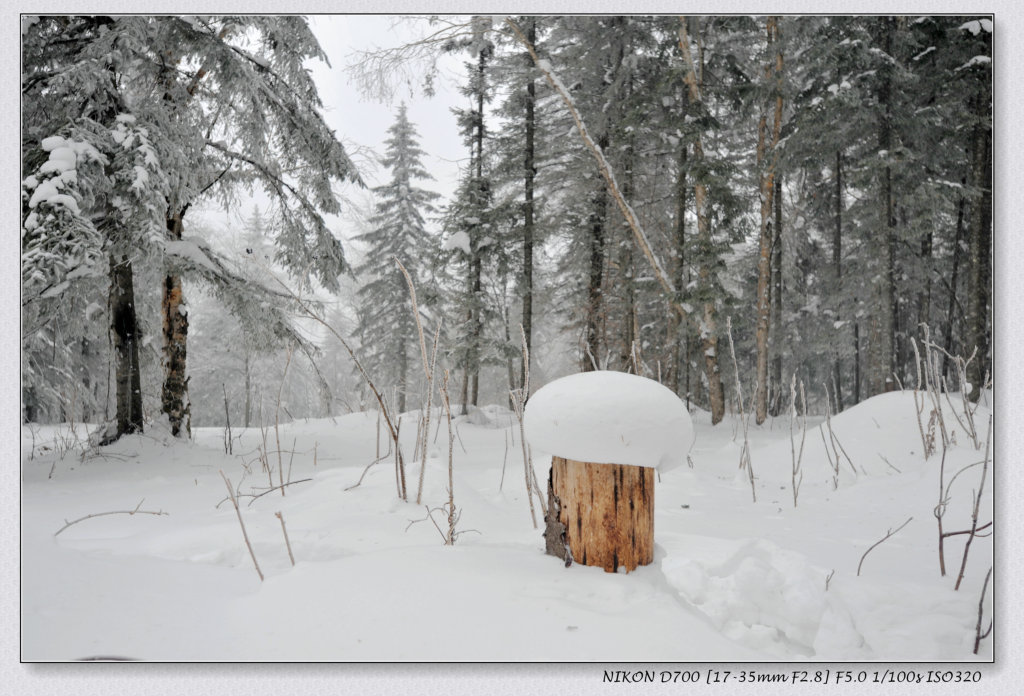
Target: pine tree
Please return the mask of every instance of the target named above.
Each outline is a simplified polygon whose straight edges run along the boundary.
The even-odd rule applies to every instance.
[[[434,212],[433,201],[439,197],[436,193],[416,186],[416,182],[434,179],[423,167],[416,129],[408,118],[406,106],[402,104],[391,127],[382,164],[392,173],[389,183],[372,189],[376,199],[374,215],[370,219],[371,230],[358,236],[356,240],[368,245],[364,262],[356,268],[357,276],[367,279],[358,291],[360,320],[357,330],[362,347],[361,359],[370,374],[378,376],[381,385],[397,388],[399,412],[404,412],[412,380],[409,373],[417,364],[416,332],[408,286],[395,261],[402,262],[420,293],[423,276],[421,267],[430,250],[431,242],[425,219]]]

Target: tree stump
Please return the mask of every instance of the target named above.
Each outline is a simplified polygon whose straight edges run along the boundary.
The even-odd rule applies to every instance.
[[[554,456],[552,464],[550,488],[555,498],[551,505],[552,511],[557,511],[559,534],[564,528],[564,541],[574,562],[604,568],[606,572],[616,572],[621,566],[628,572],[653,561],[654,535],[654,468],[640,466],[581,462]]]

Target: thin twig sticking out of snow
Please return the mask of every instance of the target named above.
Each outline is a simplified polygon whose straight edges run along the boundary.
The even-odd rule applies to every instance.
[[[540,489],[532,462],[532,455],[525,437],[524,428],[524,412],[526,400],[529,398],[530,378],[529,366],[530,358],[524,327],[519,325],[522,341],[523,362],[525,366],[524,377],[524,383],[521,389],[510,390],[510,395],[515,415],[519,426],[524,465],[524,475],[532,522],[536,530],[538,526],[533,499],[534,491],[540,501],[542,511],[548,508]]]
[[[282,512],[275,512],[275,516],[280,520],[285,541],[288,553],[292,566],[295,566],[295,561],[285,524]]]
[[[284,386],[293,351],[293,346],[289,345],[286,355],[286,361],[279,388],[275,413],[275,438],[277,446],[277,454],[279,469],[279,477],[280,489],[283,497],[285,496],[284,475],[283,468],[282,453],[280,444],[279,425],[279,415],[281,407],[281,399]]]
[[[735,376],[740,419],[743,429],[744,441],[741,451],[739,467],[747,470],[752,492],[753,502],[757,502],[756,496],[755,479],[750,454],[747,419],[745,413],[740,378],[731,329],[731,316],[726,319],[727,332]]]
[[[981,628],[984,609],[984,602],[988,586],[993,570],[994,569],[990,566],[985,579],[981,596],[979,601],[978,616],[976,628],[976,635],[973,653],[978,654],[980,644],[981,640],[988,637],[991,633],[993,628],[994,620],[990,619],[989,625],[986,631],[982,632]]]
[[[803,408],[801,444],[798,455],[795,445],[794,432],[794,424],[797,416],[796,401],[796,373],[794,372],[791,379],[791,414],[790,427],[792,458],[792,487],[794,507],[797,508],[799,489],[803,481],[802,458],[806,435],[806,400],[803,381],[800,382],[800,392]]]
[[[900,531],[912,521],[913,517],[911,517],[899,527],[894,530],[890,529],[884,537],[867,549],[861,558],[860,562],[858,565],[857,576],[860,576],[863,563],[866,557],[872,550],[891,537]]]
[[[991,439],[993,420],[991,414],[989,417],[988,430],[985,445],[985,455],[980,484],[975,497],[972,515],[972,525],[965,546],[961,566],[954,590],[959,590],[963,579],[970,549],[972,541],[976,537],[979,530],[978,523],[979,511],[988,471],[989,455],[989,447]]]
[[[227,476],[226,476],[222,470],[219,472],[229,492],[229,496],[234,506],[241,528],[246,545],[249,551],[256,570],[262,583],[264,576],[259,566],[247,533],[234,490]]]
[[[139,509],[145,500],[143,498],[134,510],[113,511],[98,513],[93,513],[69,522],[65,520],[65,525],[53,534],[56,536],[63,532],[67,528],[75,524],[91,518],[117,514],[135,515],[136,514],[169,515],[169,513],[162,511],[147,511]]]

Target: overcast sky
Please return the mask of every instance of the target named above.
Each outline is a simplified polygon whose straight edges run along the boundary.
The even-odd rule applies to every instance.
[[[464,105],[466,99],[459,94],[456,82],[461,68],[461,58],[449,55],[442,64],[439,78],[434,82],[436,94],[432,97],[423,96],[421,73],[413,71],[407,84],[397,89],[390,104],[361,94],[352,73],[345,68],[354,62],[357,52],[398,46],[422,37],[429,31],[424,20],[402,21],[396,15],[315,15],[309,18],[311,26],[331,64],[316,63],[311,66],[325,109],[325,118],[353,157],[361,164],[370,187],[385,183],[390,179],[390,173],[368,161],[373,153],[383,156],[387,130],[394,122],[398,104],[404,101],[407,105],[409,118],[417,128],[421,150],[425,151],[424,166],[437,181],[419,184],[443,195],[447,200],[456,188],[460,165],[469,157],[459,135],[451,107]],[[345,238],[347,230],[338,230]],[[366,198],[355,192],[356,198]]]

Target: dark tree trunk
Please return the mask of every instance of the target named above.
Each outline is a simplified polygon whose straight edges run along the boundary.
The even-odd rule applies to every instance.
[[[164,280],[162,303],[163,353],[164,381],[162,391],[162,409],[169,419],[172,436],[190,435],[189,406],[187,402],[188,379],[186,375],[186,363],[188,320],[180,275],[168,272]],[[169,239],[180,242],[182,235],[182,222],[180,213],[168,216],[166,227]]]
[[[972,156],[973,181],[980,194],[971,206],[971,223],[969,233],[968,278],[969,282],[967,348],[968,354],[976,350],[976,356],[968,365],[968,379],[971,385],[970,399],[977,400],[984,381],[990,370],[989,354],[990,350],[989,321],[991,287],[991,226],[992,222],[991,159],[991,130],[984,121],[975,128]],[[985,98],[979,106],[980,118],[984,119],[990,102]]]
[[[532,74],[527,83],[525,111],[524,199],[523,262],[522,326],[528,355],[532,350],[533,258],[535,204],[534,206],[534,182],[536,174],[535,155],[535,111],[536,89]],[[527,33],[527,38],[531,45],[536,45],[536,20],[531,18]],[[520,386],[525,385],[526,375],[529,368],[524,357],[521,363]],[[531,56],[527,53],[525,57],[528,72],[534,70]]]
[[[835,227],[833,237],[833,266],[836,282],[836,291],[839,297],[842,297],[842,221],[843,206],[842,171],[842,150],[836,150],[836,186],[835,190],[836,206]],[[833,374],[836,395],[837,411],[843,411],[841,360],[837,351],[834,359]]]
[[[603,313],[602,292],[605,250],[607,199],[607,190],[602,182],[592,195],[590,221],[590,258],[584,353],[582,357],[582,372],[595,370],[600,359],[600,320]],[[606,135],[598,142],[603,151],[607,149],[608,139]]]
[[[685,215],[687,203],[687,156],[688,146],[681,142],[676,188],[675,235],[675,268],[674,281],[680,304],[682,304],[687,277],[686,268],[686,232]],[[686,322],[675,311],[669,311],[669,337],[672,342],[672,389],[678,395],[688,394],[688,352],[685,348],[688,337]]]
[[[878,150],[885,155],[886,163],[883,170],[880,185],[880,211],[874,247],[879,261],[874,286],[873,312],[870,321],[871,360],[868,389],[871,396],[887,391],[892,387],[895,353],[895,324],[896,320],[895,303],[895,228],[892,166],[888,163],[892,156],[893,135],[892,116],[892,69],[887,66],[882,70],[879,92],[879,135]],[[883,18],[883,44],[886,55],[892,55],[894,25],[892,18]]]
[[[948,305],[946,317],[946,328],[944,338],[943,368],[942,372],[944,377],[949,378],[949,368],[951,363],[946,356],[952,354],[953,348],[953,339],[956,324],[957,290],[964,235],[964,227],[966,199],[962,195],[959,200],[954,243],[952,251],[952,266],[950,278]],[[961,181],[966,186],[966,178]]]
[[[782,412],[784,401],[782,371],[784,340],[782,318],[782,234],[783,233],[781,175],[775,180],[775,193],[774,198],[775,214],[774,237],[772,244],[771,293],[772,309],[772,337],[773,351],[771,379],[775,389],[775,395],[770,415],[777,416]]]
[[[854,348],[855,358],[855,373],[854,398],[854,404],[860,403],[861,395],[861,385],[862,379],[861,366],[862,362],[861,357],[861,350],[860,327],[859,323],[855,321],[853,327]]]
[[[120,260],[112,253],[109,259],[110,273],[109,299],[115,363],[116,385],[116,434],[108,442],[128,433],[143,432],[143,414],[141,388],[141,373],[139,359],[139,331],[136,316],[132,265],[128,256],[122,254]]]

